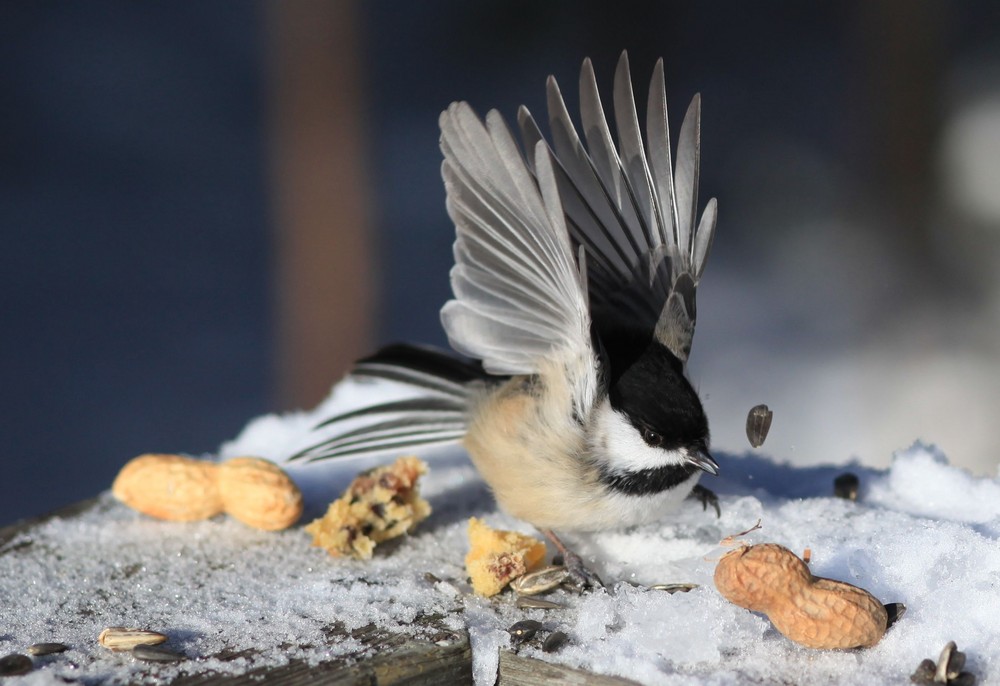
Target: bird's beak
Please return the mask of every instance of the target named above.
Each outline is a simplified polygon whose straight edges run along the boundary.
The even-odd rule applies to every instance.
[[[712,475],[717,475],[719,472],[719,466],[707,451],[703,450],[698,450],[687,453],[686,457],[687,461],[692,465]]]

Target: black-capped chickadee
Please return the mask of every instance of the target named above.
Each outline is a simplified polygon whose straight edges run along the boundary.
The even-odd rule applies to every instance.
[[[660,519],[693,492],[701,472],[718,473],[718,466],[709,454],[709,426],[698,395],[684,374],[695,326],[695,293],[714,235],[718,206],[710,199],[699,221],[697,202],[700,143],[700,98],[695,96],[682,123],[675,160],[671,155],[662,60],[657,62],[650,85],[644,143],[635,106],[627,55],[623,52],[614,77],[613,107],[618,145],[613,142],[590,60],[584,60],[579,83],[583,140],[572,123],[554,77],[547,82],[550,139],[547,143],[526,107],[517,112],[523,151],[498,112],[490,111],[482,122],[466,102],[455,102],[439,117],[447,207],[457,231],[451,280],[454,296],[440,312],[452,348],[480,363],[465,361],[443,352],[406,345],[391,346],[357,364],[351,375],[395,380],[417,388],[415,397],[362,408],[328,419],[321,427],[366,417],[372,421],[325,439],[292,458],[312,460],[461,441],[503,510],[538,527],[564,549],[551,532],[616,528]]]

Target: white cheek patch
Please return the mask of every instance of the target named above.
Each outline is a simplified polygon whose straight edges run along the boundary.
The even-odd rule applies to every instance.
[[[634,471],[671,465],[681,465],[687,463],[685,449],[672,450],[650,447],[642,438],[639,431],[631,424],[626,416],[614,410],[611,406],[609,400],[605,399],[597,411],[597,419],[594,446],[595,456],[598,460],[605,461],[613,471]]]

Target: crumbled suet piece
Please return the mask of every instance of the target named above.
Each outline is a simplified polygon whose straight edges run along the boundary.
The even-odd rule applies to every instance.
[[[431,513],[431,505],[419,496],[418,479],[427,472],[427,464],[415,457],[402,457],[391,465],[366,471],[356,477],[342,497],[332,502],[325,515],[306,526],[305,531],[313,536],[313,545],[324,548],[333,556],[347,556],[359,559],[371,559],[376,544],[408,533]]]
[[[531,569],[543,560],[545,553],[544,543],[532,537],[512,531],[494,530],[481,520],[474,517],[469,520],[469,533],[470,549],[464,562],[475,593],[488,597],[498,594],[505,586]]]

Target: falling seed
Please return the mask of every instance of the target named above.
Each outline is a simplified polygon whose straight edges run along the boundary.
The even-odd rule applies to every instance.
[[[98,639],[99,643],[106,648],[115,651],[125,651],[133,649],[137,645],[143,644],[152,645],[162,643],[167,640],[167,636],[157,632],[137,628],[123,627],[108,627],[102,631]]]
[[[562,609],[566,607],[562,604],[530,596],[519,596],[516,602],[516,607],[523,609]]]
[[[568,637],[563,631],[554,631],[544,640],[542,647],[543,652],[550,653],[558,650],[568,641]]]
[[[525,574],[511,582],[511,588],[520,595],[537,595],[554,589],[568,579],[569,573],[565,567],[559,566],[548,566],[533,572]]]
[[[13,676],[26,674],[33,669],[33,662],[29,657],[22,654],[14,653],[0,658],[0,677],[7,676]]]
[[[856,501],[860,483],[858,476],[851,472],[846,472],[834,479],[834,495],[839,498]]]
[[[37,656],[41,656],[64,652],[70,647],[65,644],[57,642],[42,642],[40,643],[36,643],[28,647],[27,651],[30,655]]]
[[[757,448],[763,444],[767,436],[772,422],[773,414],[765,404],[761,404],[751,408],[747,416],[746,429],[747,437],[752,447]]]
[[[140,644],[133,647],[131,652],[134,657],[141,660],[151,662],[175,662],[187,660],[186,656],[156,645],[148,644]]]
[[[538,620],[522,620],[517,622],[507,629],[512,639],[515,644],[524,642],[533,638],[542,625]]]
[[[654,590],[666,592],[672,594],[680,592],[688,592],[700,586],[698,584],[688,583],[673,583],[669,584],[656,584],[649,586],[649,590]]]

